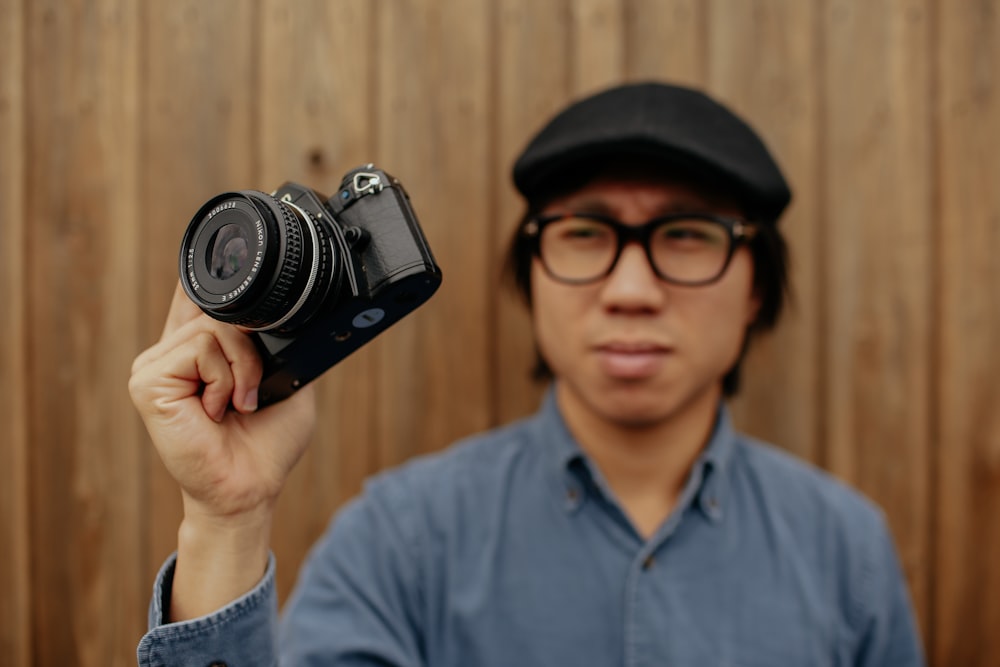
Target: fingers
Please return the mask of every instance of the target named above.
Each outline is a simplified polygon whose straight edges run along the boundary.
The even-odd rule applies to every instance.
[[[257,393],[262,373],[261,359],[250,337],[230,326],[202,315],[185,323],[136,358],[130,383],[133,399],[140,411],[159,412],[176,410],[187,399],[199,396],[205,414],[217,422],[222,420],[230,403],[240,412],[253,412],[257,407]]]
[[[216,422],[221,422],[230,404],[239,411],[245,413],[253,412],[257,407],[257,390],[261,377],[261,360],[251,345],[245,335],[217,337],[206,332],[198,335],[190,344],[195,354],[196,372],[204,387],[201,398],[204,411]],[[187,356],[187,351],[182,348],[181,361]]]
[[[234,391],[235,383],[234,373],[217,339],[207,332],[202,332],[179,349],[181,354],[165,360],[174,364],[165,369],[170,376],[191,382],[194,386],[203,385],[201,400],[205,413],[216,422],[221,422]],[[194,393],[181,392],[187,393],[188,397]]]

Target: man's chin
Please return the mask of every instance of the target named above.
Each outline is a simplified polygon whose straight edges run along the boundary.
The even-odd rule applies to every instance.
[[[671,414],[670,401],[658,396],[638,396],[634,394],[628,394],[621,396],[611,396],[600,402],[598,407],[606,420],[614,423],[624,428],[635,429],[643,429],[655,427],[670,419]]]

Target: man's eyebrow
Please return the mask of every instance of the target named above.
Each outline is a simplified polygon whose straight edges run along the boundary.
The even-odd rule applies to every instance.
[[[566,203],[564,207],[573,211],[599,214],[606,215],[613,215],[614,211],[607,203],[599,198],[585,197],[578,199],[571,199]]]
[[[704,212],[712,209],[713,207],[708,201],[701,198],[684,199],[672,201],[656,208],[656,215],[665,215],[674,213],[693,212]]]

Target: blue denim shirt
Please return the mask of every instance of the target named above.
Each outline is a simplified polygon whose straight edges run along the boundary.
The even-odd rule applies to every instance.
[[[453,667],[614,666],[907,666],[924,664],[911,605],[890,534],[880,511],[858,494],[810,465],[734,432],[723,407],[712,438],[693,468],[675,510],[650,540],[638,535],[600,475],[566,430],[551,392],[538,415],[417,460],[370,480],[363,495],[343,508],[310,554],[279,623],[272,561],[261,583],[248,594],[208,617],[164,625],[164,595],[168,595],[174,559],[168,560],[157,580],[150,612],[150,629],[137,648],[140,666],[274,665],[291,666],[378,665]]]

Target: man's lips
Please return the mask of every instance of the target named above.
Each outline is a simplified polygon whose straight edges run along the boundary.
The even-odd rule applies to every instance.
[[[646,341],[610,341],[599,344],[594,347],[601,369],[610,376],[625,379],[637,379],[649,376],[657,372],[672,351],[671,347],[656,342]]]

